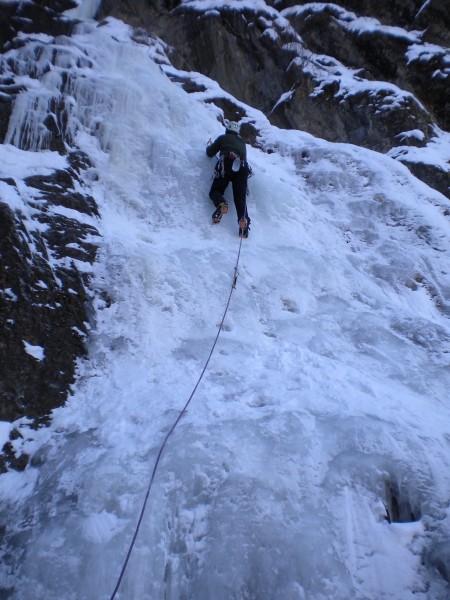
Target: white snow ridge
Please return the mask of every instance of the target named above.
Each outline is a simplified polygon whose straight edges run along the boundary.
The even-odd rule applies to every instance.
[[[350,145],[328,143],[304,133],[273,128],[261,113],[253,111],[262,146],[276,151],[270,153],[247,147],[254,175],[249,181],[250,238],[242,243],[238,281],[219,341],[201,386],[163,453],[140,532],[117,597],[121,600],[445,600],[449,585],[437,571],[450,561],[447,547],[450,531],[450,368],[450,232],[445,198],[414,178],[405,167],[391,158]],[[110,18],[102,28],[86,22],[69,43],[83,48],[93,65],[73,74],[73,114],[77,144],[92,157],[100,176],[91,189],[100,209],[101,250],[94,271],[96,327],[91,336],[88,360],[80,364],[78,381],[66,406],[54,411],[52,425],[17,440],[32,459],[24,473],[7,472],[0,479],[0,496],[4,518],[13,523],[0,582],[15,600],[107,600],[111,596],[132,537],[159,447],[197,381],[215,336],[231,286],[239,242],[233,207],[218,226],[210,225],[213,206],[208,198],[213,162],[205,156],[206,141],[222,133],[214,108],[170,81],[149,57],[149,48],[128,40],[128,28]]]

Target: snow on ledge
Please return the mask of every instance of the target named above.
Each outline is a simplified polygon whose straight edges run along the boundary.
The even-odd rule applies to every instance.
[[[42,361],[44,360],[45,356],[45,351],[43,347],[35,345],[33,345],[29,343],[24,340],[22,340],[24,344],[25,350],[28,354],[37,360]]]
[[[0,447],[3,448],[4,444],[8,442],[9,440],[9,434],[13,427],[12,423],[4,421],[0,421]]]
[[[211,11],[219,11],[222,9],[238,11],[246,11],[258,13],[263,13],[268,16],[275,18],[279,16],[279,12],[268,6],[264,0],[182,0],[182,6],[185,8],[204,13]]]

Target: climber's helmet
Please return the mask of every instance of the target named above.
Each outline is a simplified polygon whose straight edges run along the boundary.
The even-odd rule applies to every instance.
[[[230,131],[239,135],[241,126],[239,122],[229,121],[225,121],[225,124],[227,131]]]

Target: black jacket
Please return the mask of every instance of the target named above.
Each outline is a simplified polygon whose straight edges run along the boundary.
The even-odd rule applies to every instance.
[[[238,154],[242,162],[246,163],[247,158],[246,155],[246,145],[242,137],[235,133],[227,131],[226,133],[221,135],[210,145],[206,149],[206,154],[210,157],[212,157],[220,151],[220,154],[225,154],[231,152]]]

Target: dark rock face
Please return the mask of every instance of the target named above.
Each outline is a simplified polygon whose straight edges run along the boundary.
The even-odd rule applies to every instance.
[[[0,311],[3,334],[0,338],[0,420],[11,421],[27,416],[36,427],[47,422],[52,409],[64,403],[76,376],[76,360],[86,354],[85,342],[89,327],[89,278],[87,265],[92,264],[96,257],[98,233],[95,226],[98,210],[94,199],[86,193],[83,181],[87,172],[94,170],[88,158],[75,147],[66,130],[67,117],[62,96],[67,79],[62,76],[60,89],[51,100],[41,129],[44,133],[44,148],[64,156],[58,164],[66,164],[65,168],[56,167],[18,180],[13,176],[0,178]],[[51,50],[52,36],[71,33],[74,22],[59,13],[76,5],[71,0],[51,2],[6,3],[2,5],[0,20],[0,42],[4,52],[0,59],[0,143],[5,141],[14,104],[22,94],[28,93],[25,86],[16,82],[16,75],[25,75],[36,80],[51,69],[57,50]],[[26,467],[28,456],[15,456],[13,442],[19,433],[15,428],[10,435],[10,441],[4,446],[0,460],[0,471],[9,468],[21,469]],[[11,51],[29,47],[27,37],[22,34],[46,33],[49,37],[41,43],[37,42],[31,47],[35,58],[21,63]],[[20,150],[40,150],[25,130],[13,143]],[[50,58],[48,63],[42,60],[44,48]]]
[[[46,33],[50,35],[61,35],[70,33],[73,23],[68,19],[63,18],[60,14],[64,11],[74,7],[78,4],[71,0],[54,0],[45,2],[10,2],[2,3],[0,14],[0,47],[4,50],[10,48],[12,40],[16,37],[18,31],[26,33]]]
[[[337,3],[311,3],[295,0],[274,0],[257,9],[246,8],[239,11],[225,5],[213,11],[202,11],[200,6],[160,0],[130,4],[105,0],[102,6],[102,17],[111,14],[137,27],[144,28],[163,39],[170,46],[169,59],[178,70],[199,72],[217,81],[223,89],[239,100],[264,112],[274,124],[281,127],[301,129],[330,141],[347,142],[384,152],[403,146],[425,147],[435,135],[436,125],[447,132],[450,127],[449,73],[450,55],[447,47],[449,40],[450,0],[393,0],[342,0]],[[438,168],[428,168],[425,163],[404,160],[414,174],[450,197],[446,182],[449,174]],[[370,27],[360,26],[359,17],[371,17]],[[439,43],[443,48],[430,47]]]
[[[227,12],[217,15],[213,14],[199,17],[193,12],[183,13],[175,21],[175,30],[171,30],[170,42],[172,45],[172,34],[179,40],[183,39],[183,44],[178,44],[179,54],[175,62],[178,67],[187,70],[192,66],[212,79],[226,84],[226,88],[234,97],[246,99],[260,96],[260,108],[268,113],[283,91],[279,78],[267,79],[267,73],[277,69],[276,59],[259,38],[257,27],[249,27],[245,13]],[[258,94],[260,89],[264,89],[264,96]]]
[[[35,212],[34,221],[36,227],[30,227],[30,220],[18,211],[13,211],[5,202],[0,202],[0,312],[4,328],[0,343],[0,420],[12,421],[23,416],[33,418],[36,423],[43,422],[52,409],[63,404],[74,378],[77,357],[85,355],[85,340],[88,330],[88,319],[86,310],[88,277],[77,268],[77,261],[93,263],[96,253],[95,238],[99,235],[94,227],[78,220],[52,211],[53,207],[66,207],[90,216],[98,214],[94,200],[73,191],[73,181],[79,177],[73,167],[63,171],[56,171],[51,175],[29,177],[24,181],[28,187],[29,205]],[[19,193],[13,179],[2,181]]]
[[[427,107],[439,126],[445,129],[450,129],[450,119],[447,77],[435,76],[439,71],[444,75],[449,54],[444,50],[425,59],[418,53],[408,57],[408,49],[412,46],[417,46],[417,40],[405,34],[401,35],[386,28],[379,28],[371,31],[348,28],[348,16],[337,8],[331,7],[319,12],[311,9],[289,19],[302,36],[311,51],[318,54],[329,54],[347,66],[362,71],[362,76],[366,79],[393,83],[401,89],[412,93]],[[426,55],[426,46],[422,51]]]
[[[25,226],[5,204],[0,204],[0,210],[2,218],[0,247],[1,259],[2,313],[6,326],[0,345],[0,365],[2,372],[0,418],[4,420],[13,420],[25,415],[38,416],[61,404],[64,399],[64,382],[69,383],[73,382],[73,357],[70,353],[72,339],[81,347],[81,337],[85,330],[84,320],[71,303],[67,286],[74,286],[73,295],[84,294],[81,282],[74,271],[67,270],[61,274],[64,278],[63,286],[58,271],[51,268],[47,257],[46,245],[41,235],[37,233],[29,234]],[[42,347],[42,358],[37,358],[25,350],[35,348],[38,356]]]
[[[360,15],[378,19],[382,24],[402,27],[407,30],[424,30],[424,41],[434,43],[448,47],[450,43],[450,0],[440,0],[402,0],[382,1],[376,0],[340,0],[334,4]],[[305,5],[309,3],[305,0],[274,0],[273,4],[280,10],[297,5]]]
[[[351,91],[340,86],[339,80],[335,77],[317,88],[313,77],[300,64],[293,62],[287,70],[287,80],[293,91],[289,99],[279,105],[273,110],[272,117],[273,121],[280,126],[303,129],[314,135],[336,142],[347,142],[366,147],[385,153],[394,146],[399,145],[397,136],[411,130],[420,130],[423,135],[420,145],[424,145],[430,138],[432,131],[432,123],[429,115],[411,95],[398,98],[389,86],[376,86],[372,89],[365,87]]]
[[[417,162],[411,162],[405,159],[401,160],[410,170],[415,176],[443,194],[444,195],[449,196],[450,184],[450,170],[445,171],[433,165]]]

